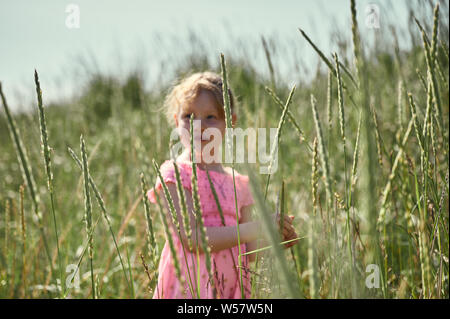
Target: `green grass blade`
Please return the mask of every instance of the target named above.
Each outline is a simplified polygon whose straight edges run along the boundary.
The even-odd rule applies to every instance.
[[[39,197],[36,190],[36,185],[25,147],[24,147],[20,132],[11,114],[5,97],[2,88],[1,81],[0,84],[0,94],[7,118],[8,127],[11,138],[13,140],[23,179],[26,183],[29,191],[33,206],[33,210],[36,217],[46,253],[52,273],[54,273],[52,259],[48,245],[47,239],[42,221],[41,213],[39,210]]]
[[[231,106],[228,81],[225,58],[223,54],[220,55],[221,68],[222,82],[223,96],[225,116],[226,128],[225,142],[226,146],[226,150],[231,156],[232,161],[231,162],[234,194],[235,204],[236,224],[238,244],[238,254],[239,278],[240,282],[241,298],[244,299],[245,295],[243,283],[242,270],[241,250],[241,246],[239,226],[239,214],[237,200],[237,195],[235,179],[234,161],[233,150],[233,143],[231,131],[232,127],[232,123]],[[193,150],[193,147],[190,148]],[[192,124],[191,127],[192,130]]]
[[[106,206],[100,192],[97,187],[91,175],[89,173],[89,182],[94,193],[98,204],[101,209],[103,217],[107,223],[109,231],[113,240],[115,248],[118,254],[119,259],[124,275],[125,279],[130,290],[130,294],[133,295],[134,293],[131,287],[126,270],[119,248],[117,242],[116,237],[112,228],[108,212],[107,211]],[[79,168],[83,171],[82,163],[74,151],[68,146],[68,151],[71,156]]]
[[[270,157],[270,162],[269,162],[267,178],[266,182],[264,198],[266,198],[270,181],[271,172],[274,158],[275,154],[278,150],[281,137],[282,130],[292,99],[294,93],[296,88],[295,84],[291,90],[284,106],[282,114],[278,123],[275,140],[274,144],[272,145]]]
[[[93,245],[93,236],[89,236],[90,232],[91,234],[92,227],[92,212],[90,192],[89,181],[89,171],[87,159],[87,152],[84,140],[82,134],[80,137],[80,146],[82,158],[82,166],[83,170],[82,174],[84,183],[85,215],[86,233],[88,234],[89,238],[89,245],[88,250],[90,266],[91,279],[92,291],[92,295],[93,299],[96,299],[96,287],[94,278],[93,263],[93,254],[94,250]]]
[[[259,182],[257,181],[257,177],[247,166],[247,173],[249,177],[250,184],[255,200],[256,207],[262,221],[265,231],[269,238],[276,261],[280,269],[281,275],[287,290],[288,295],[292,298],[301,298],[301,291],[296,288],[294,284],[295,281],[293,276],[288,267],[286,259],[283,250],[277,248],[281,241],[280,236],[275,225],[273,223],[273,219],[267,207],[261,191],[259,189]]]
[[[42,153],[44,158],[44,162],[47,179],[47,186],[50,196],[51,206],[54,228],[57,251],[58,265],[60,277],[60,280],[63,290],[65,283],[63,275],[63,270],[60,250],[59,243],[59,239],[57,222],[56,218],[54,198],[53,175],[51,164],[51,155],[50,148],[48,144],[48,137],[45,113],[42,100],[42,91],[41,91],[39,79],[36,69],[34,74],[38,104],[39,121],[40,125],[41,141]],[[61,289],[58,293],[62,294]]]

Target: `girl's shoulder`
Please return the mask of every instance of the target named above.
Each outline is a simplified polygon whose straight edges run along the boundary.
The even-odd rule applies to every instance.
[[[233,178],[233,170],[232,168],[227,166],[223,166],[223,171],[221,171],[209,170],[208,173],[213,176],[223,176],[228,178],[231,179]],[[249,179],[247,175],[240,174],[235,168],[234,173],[235,179],[240,182],[248,183]],[[204,170],[200,170],[205,173],[207,172]]]
[[[176,178],[175,167],[174,163],[176,163],[182,183],[184,187],[190,187],[190,181],[192,170],[190,163],[178,160],[170,159],[164,161],[161,165],[160,169],[162,177],[169,182],[176,182]]]
[[[168,159],[163,162],[160,167],[160,170],[163,177],[170,176],[174,176],[174,162],[175,162],[179,170],[181,177],[185,176],[186,177],[190,176],[192,172],[192,162],[180,159],[176,159],[176,163],[174,159]],[[232,182],[233,174],[232,168],[227,166],[223,166],[223,171],[208,170],[209,175],[214,181],[215,177],[221,178],[224,177],[230,179]],[[249,183],[249,177],[241,173],[235,169],[234,174],[237,184],[242,187],[247,187]],[[198,178],[206,177],[206,170],[198,169]]]
[[[190,163],[184,161],[171,159],[167,159],[169,160],[165,160],[160,166],[160,170],[162,174],[163,172],[168,173],[172,173],[175,171],[174,162],[175,162],[180,172],[188,172],[192,169]]]
[[[176,183],[176,177],[174,163],[174,159],[170,159],[165,161],[159,166],[159,170],[161,174],[162,178],[166,184],[169,183]],[[190,190],[191,187],[189,165],[177,161],[176,163],[179,171],[180,177],[181,182],[183,187]],[[156,203],[157,201],[156,196],[156,192],[162,189],[162,184],[159,177],[157,175],[155,184],[153,188],[148,191],[147,195],[151,203]]]

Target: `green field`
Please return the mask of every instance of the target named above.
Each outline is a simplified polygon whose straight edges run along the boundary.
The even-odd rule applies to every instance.
[[[254,174],[255,219],[261,216],[262,206],[274,213],[283,181],[285,212],[296,216],[294,224],[301,239],[291,250],[271,251],[253,269],[254,298],[449,298],[449,206],[448,202],[449,92],[448,2],[442,2],[433,14],[410,22],[411,49],[400,51],[395,37],[380,37],[376,46],[366,46],[356,21],[349,25],[349,35],[335,56],[316,47],[315,40],[299,29],[297,41],[302,41],[309,52],[321,56],[321,67],[310,82],[298,82],[281,131],[277,172],[271,175],[265,204],[263,199],[268,176],[257,174],[259,164],[249,165]],[[145,210],[142,200],[141,171],[151,187],[156,178],[152,164],[153,157],[158,164],[169,158],[169,126],[161,108],[170,83],[162,83],[157,90],[146,89],[140,72],[131,72],[122,78],[94,72],[80,86],[78,95],[65,104],[46,104],[46,83],[40,82],[44,109],[39,109],[38,98],[30,112],[7,112],[8,92],[2,91],[0,126],[0,298],[149,298],[155,289],[158,257],[149,253]],[[237,97],[238,127],[277,128],[291,88],[281,80],[271,57],[277,46],[277,39],[267,39],[258,49],[265,51],[266,63],[256,67],[250,62],[227,54],[228,83]],[[212,62],[199,52],[186,58],[186,62],[177,72],[178,77],[196,71],[221,71],[220,58]],[[103,210],[88,178],[72,157],[68,147],[83,161],[80,145],[81,134],[86,142],[86,164],[104,203]],[[165,236],[157,205],[150,205],[149,215],[153,223],[158,251],[162,250]],[[66,282],[79,266],[80,288],[66,288]],[[287,268],[280,272],[273,260],[285,262]],[[92,227],[92,249],[88,249],[88,228]],[[375,279],[371,265],[377,265],[379,285]],[[269,88],[280,98],[281,106],[269,93]],[[245,166],[236,164],[237,171],[246,173]],[[55,284],[62,278],[61,291]],[[84,199],[87,188],[91,201]]]

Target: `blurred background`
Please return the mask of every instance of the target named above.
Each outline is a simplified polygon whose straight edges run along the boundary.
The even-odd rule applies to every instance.
[[[191,59],[206,60],[212,65],[217,65],[219,52],[238,58],[243,58],[256,69],[261,76],[268,76],[268,70],[260,37],[265,37],[272,51],[273,62],[279,75],[277,80],[289,83],[300,81],[310,81],[318,66],[319,57],[299,37],[298,27],[302,28],[324,52],[334,52],[349,38],[351,17],[346,0],[329,1],[285,0],[280,2],[268,1],[263,4],[259,1],[213,1],[199,0],[186,2],[173,0],[163,1],[79,1],[75,2],[46,0],[37,2],[19,0],[11,2],[2,1],[0,15],[0,29],[1,43],[0,76],[13,109],[28,107],[34,100],[33,70],[43,71],[40,77],[45,85],[45,99],[47,103],[69,99],[80,92],[80,88],[91,73],[100,72],[124,80],[129,72],[137,72],[142,75],[146,89],[159,88],[174,79],[176,69],[186,67],[185,61]],[[399,45],[402,50],[412,46],[407,32],[412,13],[419,17],[432,11],[432,4],[425,1],[358,1],[358,19],[363,37],[367,43],[373,44],[375,36],[390,37],[389,26],[393,25],[399,29]],[[368,15],[366,11],[371,3],[380,8],[380,29],[370,29],[364,25]],[[72,26],[70,18],[76,10],[80,24]]]

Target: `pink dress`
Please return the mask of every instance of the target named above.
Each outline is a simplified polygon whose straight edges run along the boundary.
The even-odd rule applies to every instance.
[[[194,250],[191,254],[186,248],[184,256],[182,244],[177,235],[172,232],[172,236],[177,253],[182,275],[185,280],[184,288],[177,278],[169,245],[166,241],[160,258],[158,283],[153,296],[154,299],[174,299],[197,298],[197,278],[198,274],[197,263],[197,255]],[[238,245],[231,248],[211,253],[211,263],[213,271],[217,297],[221,299],[234,299],[241,298],[241,292],[238,267]],[[210,178],[214,185],[223,213],[226,226],[236,226],[235,202],[233,180],[231,173],[224,173],[213,171],[209,171]],[[210,226],[218,227],[223,226],[210,186],[205,170],[197,168],[199,196],[205,226]],[[253,199],[249,187],[248,176],[238,174],[235,170],[236,190],[240,220],[242,207],[252,205]],[[199,269],[200,275],[200,298],[205,299],[215,298],[206,267],[204,253],[199,254],[200,265]],[[192,167],[190,162],[177,161],[183,187],[191,191],[191,181]],[[250,298],[251,290],[248,256],[241,256],[243,283],[245,298]],[[176,183],[176,179],[172,160],[167,160],[159,167],[165,183]],[[149,201],[156,203],[155,189],[161,190],[162,186],[158,177],[155,187],[148,192]],[[241,243],[241,253],[246,253],[246,245]],[[192,296],[189,286],[190,281],[195,296]],[[163,192],[158,192],[163,203]]]

